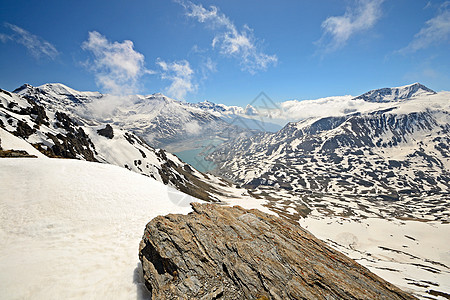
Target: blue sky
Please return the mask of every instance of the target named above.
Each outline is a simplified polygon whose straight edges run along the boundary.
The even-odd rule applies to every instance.
[[[329,96],[350,94],[357,95],[371,89],[420,82],[435,90],[450,90],[450,1],[389,0],[253,1],[201,1],[169,0],[45,1],[2,0],[0,4],[0,88],[12,90],[24,83],[39,85],[50,82],[60,82],[78,90],[95,90],[118,94],[138,93],[147,94],[158,92],[189,101],[209,100],[218,103],[245,105],[262,91],[277,102],[293,99],[312,99]]]

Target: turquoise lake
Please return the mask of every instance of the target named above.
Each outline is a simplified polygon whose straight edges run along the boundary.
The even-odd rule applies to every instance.
[[[204,156],[199,154],[208,149],[208,146],[214,145],[214,146],[218,145],[224,141],[215,139],[214,140],[210,140],[198,142],[202,144],[200,148],[186,150],[173,153],[185,162],[191,165],[199,171],[203,172],[207,172],[212,170],[215,168],[215,164],[213,162],[205,160]]]

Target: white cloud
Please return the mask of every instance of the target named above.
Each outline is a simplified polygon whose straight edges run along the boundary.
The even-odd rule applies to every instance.
[[[361,99],[357,99],[353,100],[354,96],[347,95],[349,96],[339,96],[329,97],[312,100],[301,100],[303,101],[293,100],[285,101],[280,104],[280,110],[277,110],[277,114],[272,117],[291,121],[297,121],[313,117],[342,116],[349,113],[370,111],[379,108],[383,108],[390,105],[389,103],[374,103],[365,101]]]
[[[441,6],[437,15],[433,18],[427,21],[425,26],[414,36],[414,38],[408,46],[400,50],[399,52],[413,52],[422,49],[426,48],[434,44],[442,43],[450,40],[450,1],[445,1]]]
[[[186,132],[189,134],[194,135],[201,133],[201,129],[202,129],[200,125],[195,121],[191,121],[191,122],[184,124]]]
[[[95,31],[89,33],[88,41],[83,42],[82,49],[91,52],[93,56],[93,60],[87,63],[88,67],[95,73],[97,83],[108,92],[113,94],[120,95],[135,93],[138,88],[138,81],[142,76],[153,72],[146,69],[144,65],[144,55],[134,50],[134,45],[132,41],[126,40],[121,43],[108,41],[106,37]]]
[[[215,30],[215,35],[212,42],[212,47],[218,49],[221,54],[228,56],[235,57],[239,59],[243,70],[245,70],[253,74],[261,70],[265,70],[271,65],[277,64],[277,55],[269,55],[262,52],[257,45],[257,41],[254,36],[251,28],[245,26],[239,31],[231,20],[222,13],[220,13],[218,7],[212,6],[208,9],[204,8],[201,4],[197,5],[189,1],[177,1],[185,8],[187,16],[196,19],[198,22],[203,23]]]
[[[38,59],[45,57],[52,59],[55,59],[59,54],[56,48],[52,44],[45,40],[37,36],[32,34],[24,29],[18,26],[13,24],[5,23],[5,26],[13,32],[10,34],[0,34],[0,39],[2,42],[13,41],[26,47],[29,52],[33,56]]]
[[[353,9],[348,6],[346,13],[342,16],[335,16],[329,17],[324,21],[322,23],[323,34],[321,38],[317,43],[325,53],[334,51],[344,46],[350,38],[354,35],[372,28],[382,15],[381,6],[384,0],[356,0],[356,8]]]
[[[185,60],[171,62],[167,62],[160,59],[156,62],[162,70],[160,74],[162,79],[171,81],[170,86],[166,89],[166,93],[171,97],[178,99],[183,99],[188,92],[192,92],[196,90],[197,86],[193,82],[193,76],[194,72],[191,68],[189,62]]]

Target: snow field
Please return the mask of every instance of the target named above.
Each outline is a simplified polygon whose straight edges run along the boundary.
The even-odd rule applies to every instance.
[[[64,159],[0,159],[0,274],[0,288],[3,299],[133,299],[146,296],[138,275],[138,246],[147,222],[158,215],[173,213],[187,213],[191,210],[188,202],[196,200],[145,176],[111,165]],[[177,201],[176,196],[183,197],[182,201]]]

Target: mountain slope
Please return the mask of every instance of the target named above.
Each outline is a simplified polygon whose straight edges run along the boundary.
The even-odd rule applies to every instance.
[[[221,145],[209,156],[218,166],[218,173],[245,186],[253,188],[279,188],[302,199],[305,205],[310,207],[321,207],[323,194],[335,199],[335,203],[321,209],[327,213],[394,216],[402,214],[406,217],[417,218],[429,218],[449,221],[450,215],[443,200],[450,197],[450,113],[450,93],[446,92],[435,95],[425,96],[399,103],[394,103],[390,108],[364,113],[357,113],[339,117],[316,118],[289,124],[277,133],[263,133],[246,139],[242,139]],[[389,200],[375,210],[363,208],[372,201],[377,202]],[[343,204],[342,199],[359,202],[361,206],[356,208]],[[419,200],[426,198],[426,202]]]
[[[289,124],[276,133],[261,133],[249,138],[241,138],[221,145],[207,157],[218,165],[216,172],[249,189],[250,194],[267,200],[265,206],[279,215],[296,221],[332,246],[367,267],[378,275],[423,299],[437,299],[436,294],[447,297],[450,293],[450,259],[445,237],[449,235],[450,169],[450,92],[441,92],[436,94],[419,96],[390,103],[381,103],[380,108],[339,116],[317,117]],[[360,99],[354,103],[365,102]]]
[[[0,127],[13,134],[25,140],[46,155],[52,157],[72,158],[114,164],[153,178],[198,198],[206,200],[218,201],[221,196],[234,194],[233,186],[223,180],[199,172],[173,155],[163,150],[154,149],[133,133],[117,127],[78,115],[64,108],[64,99],[60,104],[58,98],[48,97],[41,95],[37,97],[24,96],[0,90]],[[76,107],[80,104],[69,99],[68,101]],[[78,94],[80,102],[84,96]]]
[[[143,299],[147,294],[141,278],[137,250],[141,236],[147,222],[158,215],[177,212],[186,213],[191,210],[188,203],[197,200],[162,184],[153,179],[116,166],[69,159],[41,159],[9,158],[0,160],[0,267],[0,288],[3,299]]]

